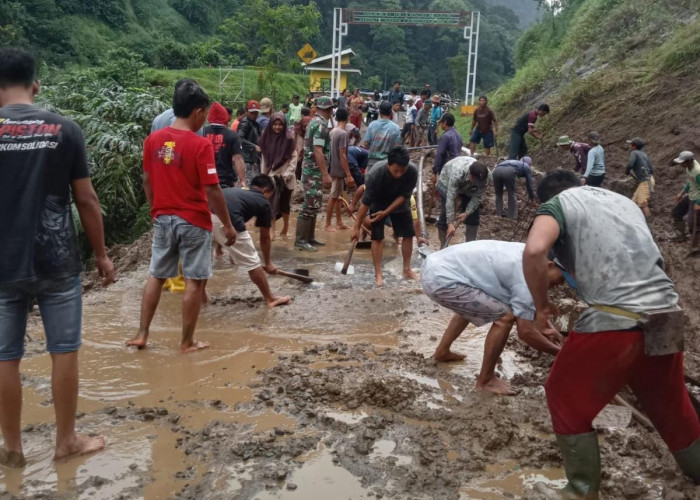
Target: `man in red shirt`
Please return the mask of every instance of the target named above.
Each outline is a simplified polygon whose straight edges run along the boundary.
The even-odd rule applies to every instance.
[[[206,119],[210,103],[208,95],[194,82],[188,82],[176,89],[173,101],[173,108],[176,119],[172,125],[151,134],[144,143],[144,189],[151,208],[154,227],[150,276],[143,294],[139,332],[126,344],[142,348],[146,346],[149,334],[149,327],[158,305],[163,284],[167,278],[178,274],[178,260],[181,260],[186,286],[182,309],[183,321],[180,351],[186,353],[209,347],[208,343],[194,340],[194,332],[202,302],[206,283],[212,272],[211,255],[212,225],[209,204],[221,221],[228,246],[235,241],[236,233],[231,222],[217,174],[213,147],[210,141],[193,133],[202,127]]]

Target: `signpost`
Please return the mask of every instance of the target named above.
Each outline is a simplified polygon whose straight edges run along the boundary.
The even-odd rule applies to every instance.
[[[464,104],[475,104],[475,87],[480,21],[480,12],[476,11],[466,12],[414,11],[400,11],[365,9],[350,9],[334,8],[333,17],[333,30],[331,72],[331,97],[336,97],[340,90],[342,63],[341,59],[342,45],[342,38],[347,35],[349,24],[357,24],[372,25],[385,24],[407,26],[444,27],[464,27],[464,39],[468,41],[468,63]]]
[[[346,15],[348,18],[347,24],[390,24],[420,26],[453,26],[462,27],[468,25],[461,12],[410,11],[391,11],[377,10],[355,9],[346,9]]]
[[[317,57],[317,53],[309,43],[306,43],[297,53],[300,59],[307,64]]]

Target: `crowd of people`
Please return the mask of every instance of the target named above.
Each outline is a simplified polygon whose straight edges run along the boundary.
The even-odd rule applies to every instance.
[[[487,157],[496,144],[498,121],[482,95],[471,124],[468,155],[452,116],[427,89],[405,96],[398,81],[362,134],[365,98],[345,91],[335,100],[323,95],[301,104],[298,94],[277,113],[271,99],[251,100],[236,113],[215,101],[191,78],[176,82],[171,108],[155,118],[143,150],[143,186],[153,221],[152,258],[142,299],[139,331],[126,344],[144,349],[163,288],[183,284],[181,353],[190,353],[209,346],[195,337],[196,325],[212,272],[212,255],[228,254],[232,262],[246,271],[269,307],[283,306],[292,299],[272,293],[266,275],[278,272],[270,257],[276,219],[282,219],[281,237],[288,234],[292,195],[300,182],[303,198],[296,222],[294,248],[312,253],[325,244],[315,237],[325,189],[329,192],[324,231],[348,230],[351,242],[370,235],[376,286],[384,285],[381,264],[386,229],[390,227],[401,248],[404,279],[420,279],[410,265],[418,223],[414,196],[419,175],[407,149],[427,142],[436,146],[432,181],[442,209],[436,225],[441,249],[426,256],[419,276],[426,295],[454,313],[433,356],[440,363],[464,359],[451,346],[469,324],[490,325],[477,389],[510,396],[516,392],[508,382],[496,377],[496,364],[514,324],[521,339],[531,347],[557,356],[544,389],[569,483],[564,490],[577,497],[597,494],[602,469],[592,419],[628,383],[686,475],[700,483],[700,423],[684,386],[682,349],[672,342],[656,353],[648,325],[659,328],[678,311],[678,296],[648,227],[650,198],[655,186],[652,166],[641,139],[629,139],[630,157],[626,170],[638,183],[632,200],[603,188],[606,158],[599,133],[589,132],[586,144],[561,136],[556,144],[574,155],[575,168],[547,173],[536,188],[525,136],[543,137],[535,122],[551,110],[545,103],[519,117],[511,131],[509,155],[491,170],[473,154],[481,142]],[[103,438],[78,435],[75,431],[78,379],[77,353],[81,343],[81,262],[71,212],[71,195],[95,254],[95,265],[107,286],[116,274],[105,249],[100,205],[89,178],[83,134],[73,121],[33,105],[39,89],[34,56],[20,49],[4,48],[0,50],[0,164],[8,176],[0,197],[2,253],[0,264],[0,421],[4,439],[0,464],[24,466],[20,427],[21,387],[19,371],[30,299],[37,298],[54,367],[53,399],[56,410],[56,459],[64,459],[104,448]],[[496,215],[517,219],[517,178],[524,178],[530,203],[538,208],[526,242],[476,241],[482,202],[491,181],[496,194]],[[684,168],[687,179],[673,212],[678,242],[686,238],[684,217],[691,229],[691,253],[697,254],[700,207],[700,166],[691,151],[684,151],[673,161]],[[566,283],[589,305],[566,338],[550,323],[554,312],[547,289]],[[465,244],[448,246],[460,224],[465,224]],[[259,233],[261,260],[250,233],[253,221]],[[347,189],[356,189],[352,203],[341,203]],[[355,217],[352,229],[343,223],[344,215]],[[509,194],[506,212],[503,206],[503,189]],[[418,233],[420,246],[428,242]]]

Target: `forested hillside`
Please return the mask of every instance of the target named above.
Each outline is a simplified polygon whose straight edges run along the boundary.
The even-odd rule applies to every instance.
[[[125,48],[139,55],[147,65],[158,68],[179,69],[212,66],[260,66],[280,71],[301,72],[301,66],[295,52],[308,41],[322,54],[330,51],[333,7],[368,7],[364,3],[345,0],[319,0],[315,2],[295,0],[0,0],[0,44],[30,46],[48,65],[101,65],[110,49]],[[350,81],[352,85],[381,88],[399,78],[409,87],[429,82],[436,89],[462,94],[467,66],[467,46],[460,29],[448,28],[377,26],[351,26],[345,45],[354,49],[358,56],[352,63],[364,73]],[[539,13],[537,0],[379,0],[372,8],[457,11],[478,10],[482,13],[481,37],[477,81],[478,89],[491,90],[514,74],[513,48],[521,32]]]
[[[691,319],[694,333],[687,338],[694,354],[688,357],[689,373],[698,374],[700,370],[700,311],[695,304],[700,263],[685,258],[689,246],[672,242],[671,212],[675,195],[685,184],[685,173],[670,161],[682,150],[700,152],[700,83],[697,76],[700,71],[700,2],[693,0],[565,0],[559,13],[530,28],[518,42],[515,54],[518,70],[515,78],[500,89],[492,103],[500,119],[509,128],[516,117],[538,102],[548,102],[553,112],[537,124],[545,131],[543,143],[531,143],[536,167],[540,169],[573,168],[572,155],[554,146],[559,135],[569,135],[574,140],[584,140],[589,131],[599,131],[605,151],[606,179],[604,186],[631,196],[635,183],[624,171],[630,154],[627,139],[640,136],[646,144],[644,150],[652,161],[657,186],[649,204],[653,215],[652,231],[663,252],[666,264],[681,296],[681,302]]]

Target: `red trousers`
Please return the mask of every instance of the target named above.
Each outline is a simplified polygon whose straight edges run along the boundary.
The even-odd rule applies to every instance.
[[[362,121],[362,117],[363,117],[362,113],[357,113],[359,114],[350,114],[349,119],[352,124],[359,129],[361,129]]]
[[[685,386],[682,353],[664,356],[647,356],[644,352],[643,334],[640,330],[630,331],[610,331],[591,333],[581,333],[571,332],[556,359],[545,385],[547,401],[555,433],[563,435],[572,435],[590,432],[592,428],[592,421],[622,388],[627,385],[631,387],[642,407],[671,451],[678,451],[686,448],[700,437],[700,423]]]

